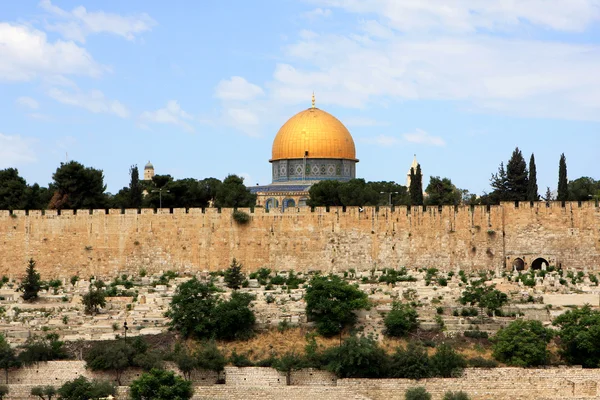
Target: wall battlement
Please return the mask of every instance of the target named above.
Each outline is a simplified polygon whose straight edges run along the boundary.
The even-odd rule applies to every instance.
[[[497,206],[389,207],[299,208],[285,210],[240,209],[250,214],[252,220],[244,226],[233,221],[231,209],[138,209],[60,210],[0,211],[0,273],[10,276],[21,276],[28,258],[34,257],[44,278],[67,277],[75,274],[109,276],[127,272],[137,273],[142,267],[149,271],[174,270],[194,272],[226,268],[234,257],[243,263],[247,271],[265,267],[280,270],[294,269],[299,271],[320,270],[324,272],[342,271],[351,268],[359,270],[388,267],[434,267],[445,270],[509,269],[517,257],[523,260],[527,268],[537,258],[568,268],[600,270],[600,207],[594,202],[526,203],[504,203]]]

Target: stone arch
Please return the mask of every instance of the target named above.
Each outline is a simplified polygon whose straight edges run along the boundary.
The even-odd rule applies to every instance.
[[[279,203],[277,199],[273,198],[269,198],[265,203],[265,207],[268,211],[270,209],[275,209],[279,207]]]
[[[534,270],[540,270],[549,266],[549,262],[545,259],[541,257],[536,259],[531,263],[531,269]]]
[[[513,269],[517,271],[523,271],[525,268],[525,263],[523,259],[521,258],[515,258],[513,262]]]
[[[283,207],[284,209],[296,207],[296,204],[294,199],[290,198],[287,198],[283,200]]]

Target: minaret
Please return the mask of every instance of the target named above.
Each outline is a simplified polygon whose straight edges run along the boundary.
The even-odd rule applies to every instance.
[[[416,156],[416,154],[414,154],[414,158],[410,168],[409,169],[407,174],[406,187],[409,188],[411,183],[411,168],[413,171],[413,173],[416,173],[416,171],[418,164]]]
[[[150,161],[145,165],[144,170],[144,181],[151,181],[155,174],[154,168]]]

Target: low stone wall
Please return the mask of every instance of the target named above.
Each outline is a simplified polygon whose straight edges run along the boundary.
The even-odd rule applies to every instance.
[[[245,367],[241,368],[237,367],[225,367],[225,381],[227,386],[245,386],[252,387],[275,386],[287,386],[286,374],[271,368],[251,367]]]
[[[307,369],[296,371],[291,372],[290,377],[290,385],[295,386],[337,386],[337,377],[333,374],[329,372],[314,369],[310,368],[312,369]]]

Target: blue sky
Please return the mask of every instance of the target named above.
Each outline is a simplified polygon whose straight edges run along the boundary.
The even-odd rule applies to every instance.
[[[141,1],[5,1],[0,8],[0,168],[16,167],[28,181],[46,185],[61,161],[72,159],[103,170],[109,191],[114,193],[129,183],[128,166],[152,161],[158,173],[181,178],[223,177],[232,172],[246,177],[247,184],[269,184],[271,143],[279,127],[292,115],[310,106],[311,93],[316,92],[317,106],[337,116],[353,133],[359,160],[357,175],[368,180],[392,180],[403,183],[415,152],[428,182],[428,175],[450,177],[457,186],[479,194],[489,190],[489,178],[502,160],[506,162],[517,145],[528,159],[532,151],[536,157],[540,192],[556,186],[560,153],[566,153],[570,180],[586,175],[600,180],[600,0],[458,0],[454,1],[372,0]]]

